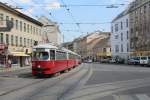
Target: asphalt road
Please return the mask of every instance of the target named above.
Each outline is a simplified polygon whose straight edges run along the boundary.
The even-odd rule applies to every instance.
[[[148,67],[132,66],[127,65],[103,64],[95,64],[89,63],[91,64],[83,64],[73,69],[67,73],[63,73],[59,76],[55,77],[45,77],[39,78],[32,76],[31,71],[31,69],[26,69],[17,71],[0,73],[0,100],[150,100],[150,68]]]

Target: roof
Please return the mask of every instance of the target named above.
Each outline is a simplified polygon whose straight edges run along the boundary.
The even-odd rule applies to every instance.
[[[103,48],[104,47],[111,47],[110,41],[110,37],[106,37],[108,38],[101,39],[98,43],[97,41],[95,48],[99,47]]]
[[[36,46],[33,47],[33,49],[40,48],[44,48],[53,49],[57,49],[62,50],[66,52],[71,53],[77,55],[78,55],[78,54],[74,52],[63,47],[59,48],[49,43],[50,44],[40,44]]]
[[[65,48],[62,48],[63,51],[64,49],[64,51],[69,53],[76,54],[76,53],[72,51]]]
[[[0,3],[0,7],[4,8],[2,9],[6,9],[6,10],[11,12],[12,13],[16,14],[18,16],[23,18],[27,20],[40,26],[43,26],[43,24],[35,19],[28,16],[16,10],[5,4],[1,2]]]
[[[119,19],[128,14],[130,10],[130,5],[128,8],[123,11],[117,16],[111,21],[113,22]]]

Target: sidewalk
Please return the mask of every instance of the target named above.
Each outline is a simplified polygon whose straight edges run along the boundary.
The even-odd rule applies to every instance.
[[[5,67],[0,67],[0,72],[8,72],[20,70],[24,69],[31,68],[31,66],[26,66],[22,67],[18,66],[12,66],[11,68]]]

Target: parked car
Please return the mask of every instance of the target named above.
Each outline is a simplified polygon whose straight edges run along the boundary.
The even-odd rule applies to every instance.
[[[116,63],[116,60],[112,58],[113,59],[109,59],[109,63]]]
[[[92,60],[90,59],[85,62],[89,63],[92,63]]]
[[[126,61],[122,58],[117,58],[115,59],[116,63],[120,64],[124,64],[125,62]]]
[[[140,57],[140,65],[144,65],[142,66],[146,65],[150,65],[150,56],[144,56]]]
[[[109,59],[108,58],[104,58],[103,60],[102,58],[100,62],[103,63],[109,63]]]
[[[129,64],[133,65],[131,64],[136,65],[140,64],[140,57],[133,57],[128,60],[128,64]]]

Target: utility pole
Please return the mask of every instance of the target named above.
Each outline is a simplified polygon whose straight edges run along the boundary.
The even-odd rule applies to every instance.
[[[64,42],[64,37],[65,39],[64,34],[62,34],[63,38],[63,44]]]

